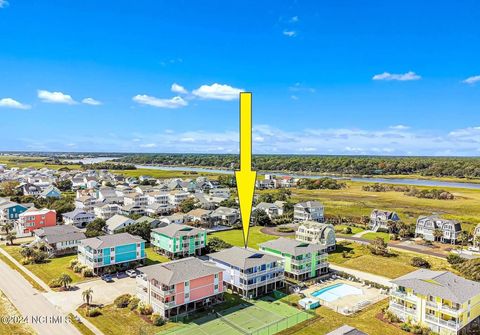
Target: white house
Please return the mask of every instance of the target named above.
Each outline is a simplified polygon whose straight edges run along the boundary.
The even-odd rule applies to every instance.
[[[120,230],[128,226],[135,224],[135,221],[125,216],[117,214],[116,214],[110,218],[106,221],[106,232],[109,234],[114,234],[116,233]]]

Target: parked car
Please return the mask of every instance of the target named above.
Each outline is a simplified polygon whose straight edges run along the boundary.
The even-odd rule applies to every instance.
[[[104,274],[106,275],[102,275],[101,278],[103,280],[106,282],[113,282],[113,279],[111,275],[109,274]]]
[[[135,278],[137,275],[137,271],[133,269],[129,269],[131,270],[128,270],[125,272],[126,274],[127,275],[131,278]]]

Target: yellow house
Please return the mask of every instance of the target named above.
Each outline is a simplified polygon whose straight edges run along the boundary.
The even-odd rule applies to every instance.
[[[389,310],[396,315],[403,321],[428,327],[435,332],[441,335],[463,334],[467,329],[480,320],[480,283],[463,278],[447,271],[435,271],[420,269],[392,281],[393,286],[390,292]]]

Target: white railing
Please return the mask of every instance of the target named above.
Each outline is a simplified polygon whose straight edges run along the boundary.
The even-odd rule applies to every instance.
[[[398,297],[402,299],[411,301],[412,302],[417,302],[417,297],[412,295],[409,295],[403,292],[399,291],[391,291],[390,294],[394,296]]]
[[[443,327],[446,327],[455,330],[459,330],[462,326],[462,324],[461,323],[457,321],[457,322],[451,320],[447,321],[435,316],[426,314],[428,315],[425,316],[426,321],[433,323],[434,323]]]

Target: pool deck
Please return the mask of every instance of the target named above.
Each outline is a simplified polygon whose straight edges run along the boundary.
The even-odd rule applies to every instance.
[[[341,314],[348,315],[353,313],[388,297],[386,295],[382,294],[380,290],[375,288],[369,287],[360,283],[350,281],[342,279],[335,279],[322,283],[313,285],[301,292],[307,297],[320,300],[321,305],[328,307]],[[359,295],[355,294],[351,295],[346,295],[330,302],[328,302],[313,296],[312,293],[319,290],[337,284],[346,284],[361,289],[363,294]]]

